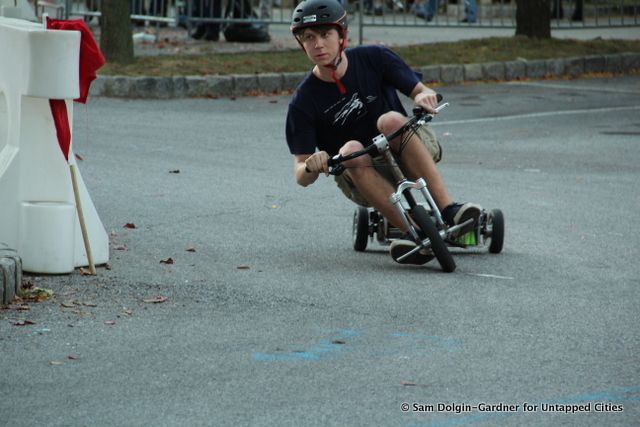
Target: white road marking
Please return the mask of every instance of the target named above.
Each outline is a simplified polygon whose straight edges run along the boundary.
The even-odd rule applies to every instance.
[[[548,111],[535,113],[519,114],[502,116],[471,119],[444,121],[439,121],[431,123],[432,126],[439,126],[459,124],[487,123],[500,121],[526,119],[565,115],[587,114],[602,113],[633,110],[640,110],[640,105],[634,105],[636,106],[616,107],[610,107],[587,109],[556,111]]]
[[[597,87],[587,86],[573,86],[563,85],[558,83],[544,82],[523,82],[521,81],[517,82],[507,82],[507,84],[512,85],[531,86],[560,89],[574,91],[593,91],[600,92],[621,93],[628,94],[632,93],[636,93],[640,94],[640,90],[621,89],[611,88],[604,86]]]

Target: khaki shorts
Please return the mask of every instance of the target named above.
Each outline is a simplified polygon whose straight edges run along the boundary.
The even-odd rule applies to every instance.
[[[371,206],[364,196],[360,193],[347,173],[344,173],[335,177],[336,183],[345,196],[357,204],[362,206],[369,207]],[[439,162],[442,157],[442,149],[433,131],[430,126],[424,125],[419,128],[417,133],[421,141],[425,146],[435,162]],[[372,159],[373,165],[377,172],[394,185],[396,184],[390,168],[382,157],[380,156]],[[404,172],[404,168],[402,162],[398,160],[398,164]]]

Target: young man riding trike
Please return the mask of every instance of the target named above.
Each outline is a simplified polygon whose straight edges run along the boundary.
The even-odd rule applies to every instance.
[[[345,50],[347,38],[347,14],[337,0],[305,0],[294,9],[291,28],[296,39],[314,66],[297,88],[290,101],[286,124],[287,143],[294,158],[294,175],[297,183],[305,187],[316,181],[321,173],[334,175],[337,185],[347,197],[359,205],[354,220],[354,249],[365,250],[367,237],[377,234],[379,242],[390,243],[390,254],[395,261],[404,264],[423,264],[436,257],[445,271],[454,271],[455,265],[446,245],[464,246],[481,243],[489,237],[492,241],[490,250],[498,253],[502,248],[502,238],[494,231],[503,224],[500,211],[487,212],[474,203],[454,203],[436,166],[441,157],[441,148],[429,126],[423,126],[439,111],[437,94],[421,82],[418,75],[395,53],[383,46],[360,46]],[[398,97],[398,91],[411,98],[415,104],[414,115],[409,119]],[[423,200],[415,201],[416,194]]]

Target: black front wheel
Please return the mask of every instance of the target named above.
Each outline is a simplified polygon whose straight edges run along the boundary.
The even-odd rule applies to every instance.
[[[452,272],[455,270],[456,266],[455,262],[445,243],[439,233],[434,222],[426,211],[423,206],[417,205],[411,211],[411,216],[431,243],[431,249],[436,258],[445,272]]]

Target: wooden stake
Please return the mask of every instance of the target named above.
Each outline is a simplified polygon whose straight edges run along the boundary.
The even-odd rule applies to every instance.
[[[78,216],[82,233],[83,241],[89,264],[90,274],[95,275],[97,274],[95,266],[93,260],[92,253],[89,240],[81,204],[80,196],[78,187],[77,182],[75,165],[69,164],[73,188],[77,211]]]

